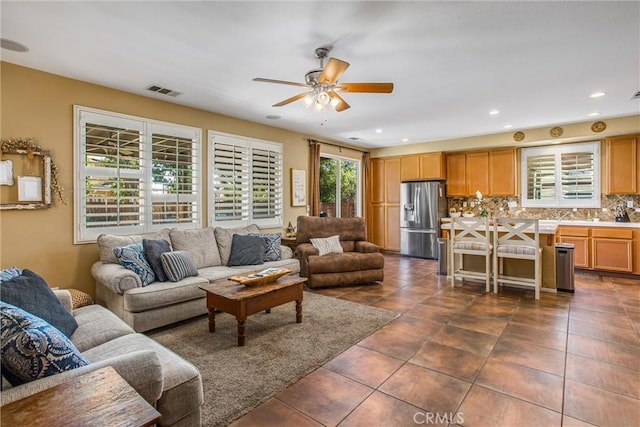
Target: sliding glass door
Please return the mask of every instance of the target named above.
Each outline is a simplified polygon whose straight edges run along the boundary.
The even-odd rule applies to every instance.
[[[321,216],[338,217],[343,218],[361,216],[360,161],[352,159],[343,158],[326,155],[322,155],[320,161],[320,208]]]

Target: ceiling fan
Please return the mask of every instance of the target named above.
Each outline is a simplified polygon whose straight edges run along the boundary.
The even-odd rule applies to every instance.
[[[309,71],[305,76],[305,83],[301,83],[261,78],[254,78],[253,81],[291,85],[309,88],[310,90],[291,97],[273,105],[273,107],[280,107],[302,99],[304,104],[308,107],[314,104],[314,110],[325,111],[326,106],[331,105],[338,113],[351,107],[338,92],[363,93],[391,93],[393,89],[393,83],[339,83],[338,81],[350,64],[344,61],[330,57],[325,67],[324,61],[331,49],[330,47],[320,47],[315,50],[315,56],[320,60],[320,67]]]

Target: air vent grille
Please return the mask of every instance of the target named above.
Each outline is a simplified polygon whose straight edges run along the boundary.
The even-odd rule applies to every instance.
[[[632,95],[631,99],[640,99],[640,90],[638,91],[637,91]]]
[[[175,97],[181,94],[181,93],[170,89],[155,85],[151,85],[146,88],[147,90],[158,93],[170,96]]]

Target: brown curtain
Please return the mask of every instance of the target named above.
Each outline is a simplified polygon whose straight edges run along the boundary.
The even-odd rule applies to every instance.
[[[309,144],[310,168],[310,214],[312,216],[319,216],[320,204],[319,186],[320,162],[320,155],[321,147],[320,143],[310,141]]]
[[[370,166],[370,152],[364,152],[362,156],[362,174],[364,182],[363,188],[362,207],[361,211],[363,214],[363,216],[366,220],[368,213],[368,200],[370,196],[371,185]]]

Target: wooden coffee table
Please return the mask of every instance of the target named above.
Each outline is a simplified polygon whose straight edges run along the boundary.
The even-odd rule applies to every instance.
[[[206,292],[207,298],[206,302],[209,315],[209,332],[215,332],[215,309],[235,316],[238,324],[238,346],[245,346],[245,324],[248,316],[264,310],[269,313],[272,308],[286,303],[296,301],[296,323],[301,323],[302,315],[303,285],[307,278],[296,276],[286,275],[272,283],[248,287],[229,280],[220,281],[199,287]]]

